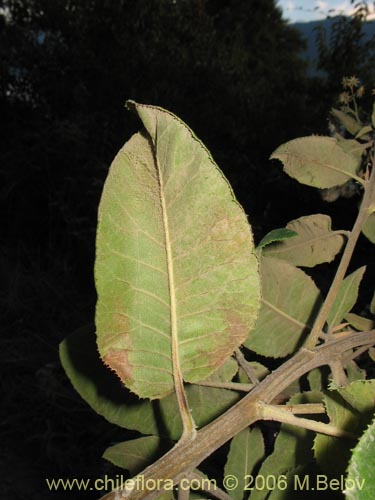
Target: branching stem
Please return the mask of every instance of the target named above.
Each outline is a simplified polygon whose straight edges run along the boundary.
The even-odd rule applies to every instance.
[[[341,338],[328,341],[312,350],[302,349],[277,369],[255,386],[253,390],[221,416],[197,432],[196,438],[192,441],[180,441],[166,454],[134,478],[134,488],[130,491],[114,491],[103,496],[100,500],[119,500],[126,497],[130,500],[155,499],[164,491],[163,486],[165,481],[171,481],[175,484],[192,472],[200,463],[217,449],[239,432],[262,418],[259,403],[268,404],[294,381],[315,368],[328,364],[334,359],[338,359],[346,352],[365,345],[369,347],[375,343],[375,330],[361,333],[354,333]]]
[[[358,215],[348,240],[334,279],[321,309],[316,319],[313,327],[306,341],[305,346],[308,349],[313,349],[316,345],[321,334],[329,313],[336,298],[345,275],[358,239],[365,221],[372,211],[375,200],[375,168],[373,167],[369,180],[364,182],[364,195]]]

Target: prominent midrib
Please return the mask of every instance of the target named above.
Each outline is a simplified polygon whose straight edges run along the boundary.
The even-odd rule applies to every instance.
[[[159,181],[160,197],[166,251],[168,284],[169,288],[170,308],[171,346],[172,362],[172,368],[176,395],[183,425],[184,436],[190,435],[194,430],[194,424],[190,412],[184,389],[179,353],[177,314],[175,278],[171,240],[169,226],[169,222],[164,190],[164,183],[163,174],[158,161],[157,154],[155,154],[155,159]]]

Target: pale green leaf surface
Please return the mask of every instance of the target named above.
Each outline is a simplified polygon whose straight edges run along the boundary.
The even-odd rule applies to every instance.
[[[238,365],[235,359],[229,358],[224,364],[205,380],[221,382],[227,382],[231,381],[236,374],[238,370]]]
[[[337,391],[341,396],[344,399],[357,411],[362,414],[371,414],[375,409],[375,380],[365,380],[363,381],[356,381],[352,383],[345,387],[337,389]]]
[[[264,444],[261,430],[257,427],[251,429],[247,428],[240,432],[232,439],[224,471],[224,476],[232,475],[238,479],[238,484],[235,489],[227,491],[234,500],[242,500],[244,493],[244,489],[248,482],[248,475],[252,474],[253,469],[257,463],[264,457]]]
[[[369,426],[361,437],[358,443],[354,449],[349,463],[345,493],[345,497],[350,500],[373,500],[375,497],[375,419]]]
[[[100,360],[95,343],[94,327],[90,326],[75,332],[66,338],[60,345],[60,358],[65,371],[73,386],[83,399],[99,414],[112,423],[125,428],[138,431],[143,434],[158,435],[175,441],[181,436],[182,428],[176,397],[173,393],[160,401],[140,400],[126,389],[116,375],[107,369]],[[186,387],[186,392],[195,421],[198,427],[205,425],[225,411],[239,399],[239,395],[235,391],[191,385]]]
[[[336,326],[341,324],[344,317],[353,307],[357,301],[359,286],[367,266],[363,266],[352,273],[343,280],[335,300],[330,310],[327,320],[329,328]]]
[[[371,243],[375,244],[375,213],[373,213],[368,216],[362,227],[362,232]]]
[[[307,378],[311,391],[321,391],[326,385],[328,377],[329,372],[327,368],[325,367],[320,367],[312,370],[308,373]]]
[[[349,383],[351,383],[360,380],[365,380],[366,378],[366,371],[363,369],[359,368],[359,366],[354,362],[356,361],[350,360],[346,366],[346,370]]]
[[[338,144],[336,139],[328,137],[311,136],[292,140],[282,145],[272,154],[271,159],[278,159],[284,164],[284,169],[288,175],[298,180],[300,183],[323,189],[343,184],[351,178],[356,176],[358,165],[358,160],[353,156],[345,152]]]
[[[156,436],[148,436],[119,443],[106,449],[103,455],[104,458],[117,466],[129,471],[131,475],[135,475],[157,459],[162,454],[166,451],[161,445],[162,445],[161,439]]]
[[[362,124],[358,122],[355,118],[344,112],[338,109],[332,108],[331,111],[332,115],[336,117],[344,128],[352,135],[356,135],[361,129],[362,128]]]
[[[273,453],[266,458],[261,467],[258,473],[259,476],[267,477],[272,475],[277,476],[287,473],[290,469],[310,463],[313,459],[312,446],[314,433],[305,429],[287,424],[282,424],[278,435],[275,442]],[[317,392],[307,392],[293,396],[289,401],[288,404],[321,403],[321,394]],[[269,492],[266,487],[262,490],[254,490],[250,496],[250,500],[264,500],[268,498]]]
[[[187,382],[195,382],[206,378],[217,369],[248,336],[256,320],[259,298],[258,264],[253,249],[252,235],[245,214],[235,199],[229,185],[205,148],[188,127],[171,113],[156,107],[129,103],[143,121],[146,131],[133,136],[120,151],[112,165],[104,187],[99,209],[95,274],[98,297],[96,313],[97,339],[100,354],[105,363],[116,372],[127,387],[141,397],[160,398],[173,392],[172,345],[178,359],[175,365]]]
[[[374,326],[374,321],[371,320],[353,313],[347,313],[344,317],[345,320],[352,326],[359,331],[367,331],[371,330]]]
[[[281,229],[275,229],[271,231],[265,236],[262,239],[259,243],[257,247],[257,249],[261,249],[272,243],[289,239],[294,237],[297,236],[297,233],[288,229],[284,228],[279,228]]]
[[[356,138],[360,138],[373,131],[372,126],[368,125],[366,125],[360,129],[356,135]],[[366,137],[369,138],[369,136]]]
[[[244,344],[248,348],[262,355],[274,357],[284,357],[297,349],[306,333],[310,330],[312,321],[321,304],[320,292],[310,277],[301,270],[285,261],[268,257],[262,257],[261,262],[262,295],[260,312],[256,326],[251,335]]]
[[[312,267],[318,264],[326,262],[331,262],[343,246],[344,241],[344,237],[331,229],[331,219],[328,215],[318,214],[299,218],[288,223],[286,228],[298,234],[295,238],[283,241],[270,245],[263,249],[263,255],[280,259],[285,260],[296,266]]]

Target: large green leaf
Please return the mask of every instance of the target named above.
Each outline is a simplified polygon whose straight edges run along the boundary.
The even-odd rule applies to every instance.
[[[345,278],[341,284],[339,291],[331,308],[327,320],[328,326],[331,328],[340,324],[345,316],[353,307],[357,301],[359,286],[367,266],[363,266]]]
[[[317,136],[311,136],[292,140],[278,147],[272,155],[270,159],[278,159],[283,163],[285,171],[292,177],[298,180],[300,183],[319,188],[328,188],[343,184],[351,178],[356,178],[358,166],[358,160],[352,155],[347,153],[342,149],[334,138]]]
[[[348,469],[348,474],[346,480],[346,484],[345,495],[348,500],[373,500],[375,496],[375,419],[361,437],[353,452]]]
[[[127,387],[141,397],[160,398],[174,391],[174,376],[178,371],[186,382],[195,382],[206,378],[225,361],[248,336],[256,320],[259,298],[258,264],[253,249],[253,240],[246,216],[234,197],[229,185],[205,148],[186,125],[171,113],[156,107],[132,103],[128,105],[137,112],[147,130],[133,136],[121,150],[112,164],[103,192],[99,210],[95,272],[98,300],[96,314],[97,340],[100,354],[105,363],[114,370]]]
[[[174,393],[159,401],[139,400],[135,395],[130,393],[114,373],[106,369],[100,359],[96,348],[93,327],[89,326],[75,332],[66,338],[60,345],[60,359],[70,381],[82,398],[99,414],[112,423],[128,429],[136,430],[143,434],[158,435],[175,441],[180,437],[182,430],[182,423],[179,417],[177,400]],[[235,391],[194,385],[190,385],[185,388],[194,419],[198,427],[202,427],[221,414],[238,401],[240,396]],[[219,380],[224,377],[228,379],[234,374],[234,360],[229,360],[210,378]]]
[[[256,326],[251,335],[244,344],[248,348],[262,355],[276,357],[283,357],[296,350],[300,344],[304,336],[309,330],[315,315],[321,304],[321,300],[319,291],[312,279],[299,269],[285,261],[268,257],[262,257],[261,263],[262,296],[260,313]]]
[[[328,215],[317,214],[299,218],[288,223],[286,228],[298,234],[294,238],[278,242],[268,246],[263,250],[263,254],[269,257],[273,257],[287,261],[297,266],[313,267],[318,264],[326,262],[331,262],[335,256],[342,248],[344,241],[343,235],[331,230],[331,219]]]

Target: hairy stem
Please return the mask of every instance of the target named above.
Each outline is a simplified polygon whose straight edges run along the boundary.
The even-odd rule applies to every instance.
[[[294,414],[316,414],[325,413],[326,411],[324,405],[320,403],[307,403],[303,404],[299,404],[283,405],[281,407],[284,411],[288,411]]]
[[[319,433],[320,433],[336,437],[343,437],[352,439],[356,439],[358,436],[338,428],[330,424],[329,424],[295,416],[295,415],[279,406],[260,404],[261,415],[263,420],[269,420],[289,424]]]
[[[125,498],[132,500],[152,499],[156,498],[166,489],[165,484],[166,480],[176,484],[184,477],[189,474],[206,458],[236,434],[261,418],[259,403],[268,404],[294,381],[313,369],[330,363],[332,359],[340,356],[348,350],[367,345],[369,347],[375,343],[375,330],[362,333],[354,333],[338,339],[331,340],[317,347],[313,350],[302,349],[277,369],[256,385],[252,391],[222,415],[209,424],[198,431],[196,437],[193,441],[180,441],[167,453],[133,479],[132,487],[127,486],[126,490],[117,490],[104,495],[100,500],[118,500]]]

